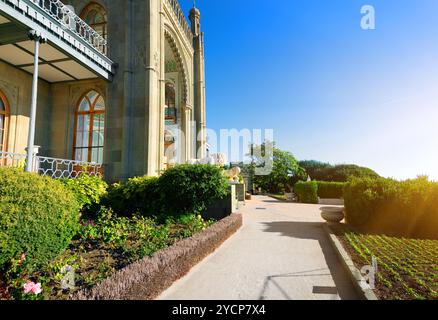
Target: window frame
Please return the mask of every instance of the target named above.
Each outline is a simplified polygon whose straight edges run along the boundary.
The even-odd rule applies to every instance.
[[[3,135],[1,145],[0,152],[7,152],[9,139],[8,140],[9,129],[10,109],[9,105],[8,100],[5,94],[0,90],[0,99],[4,106],[5,110],[3,111],[0,110],[0,116],[4,116],[3,131]]]
[[[76,151],[80,149],[81,150],[87,150],[87,162],[92,163],[93,149],[97,149],[101,148],[104,150],[106,141],[104,140],[103,145],[94,147],[93,144],[94,122],[95,115],[104,115],[104,123],[103,127],[104,133],[106,130],[106,102],[104,97],[99,91],[95,89],[91,89],[81,96],[81,97],[76,105],[75,114],[74,132],[73,147],[73,154],[72,159],[76,161],[83,161],[76,158]],[[88,141],[88,147],[78,147],[77,142],[79,118],[81,116],[88,116],[89,116]],[[98,102],[101,97],[104,103],[104,110],[95,110],[95,106]],[[89,109],[88,111],[80,111],[81,104],[85,99],[88,103]],[[93,92],[97,94],[92,103],[88,97],[88,95]],[[103,164],[103,157],[102,162]]]
[[[108,42],[108,16],[106,8],[101,4],[97,2],[90,2],[85,6],[81,12],[80,17],[84,22],[88,24],[91,28],[100,34],[96,29],[95,27],[98,26],[103,28],[103,34],[100,35]],[[88,23],[86,20],[87,15],[94,10],[95,10],[101,14],[104,18],[104,22],[96,23]],[[107,53],[106,50],[106,46],[105,49],[105,54]]]

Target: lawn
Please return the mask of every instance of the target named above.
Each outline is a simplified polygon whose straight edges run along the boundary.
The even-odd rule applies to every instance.
[[[346,228],[337,228],[336,233],[359,270],[364,266],[371,265],[372,257],[376,257],[378,264],[378,269],[375,292],[379,299],[386,300],[438,300],[438,240],[421,240],[390,237],[382,235],[375,235],[358,233]]]

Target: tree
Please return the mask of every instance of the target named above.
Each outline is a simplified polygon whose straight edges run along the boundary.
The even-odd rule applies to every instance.
[[[376,178],[380,176],[372,170],[368,168],[350,164],[338,165],[334,166],[328,163],[325,163],[313,160],[308,160],[299,162],[300,166],[304,168],[312,180],[324,181],[337,182],[346,182],[350,179],[354,177],[360,178],[365,177],[369,177]]]
[[[295,180],[304,175],[305,171],[301,168],[292,153],[278,149],[273,142],[266,142],[261,145],[252,147],[252,151],[253,165],[256,167],[262,167],[266,165],[267,159],[272,163],[272,169],[268,175],[256,175],[254,178],[255,185],[265,191],[273,193],[288,191],[290,191]],[[272,150],[271,154],[264,157],[261,155],[265,154],[266,150]]]
[[[309,178],[309,175],[312,180],[321,180],[316,178],[324,175],[324,171],[333,167],[331,164],[318,161],[314,160],[306,160],[304,161],[300,161],[299,164],[305,171]]]

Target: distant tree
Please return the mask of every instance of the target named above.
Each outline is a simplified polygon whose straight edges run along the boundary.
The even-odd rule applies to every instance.
[[[318,161],[314,160],[306,160],[304,161],[300,161],[299,164],[305,171],[307,173],[308,177],[306,177],[306,180],[309,176],[313,180],[320,180],[315,177],[319,177],[325,174],[323,173],[325,172],[323,171],[334,167],[331,164]]]
[[[345,182],[354,177],[380,177],[377,173],[371,169],[350,164],[336,165],[334,166],[328,163],[325,163],[313,160],[309,160],[307,161],[302,161],[299,163],[301,167],[303,167],[312,180],[325,181],[341,182]]]
[[[266,158],[259,155],[265,154],[265,150],[270,147],[273,151],[270,160],[272,161],[273,165],[272,171],[267,175],[261,175],[253,177],[256,186],[267,192],[275,193],[287,191],[290,191],[294,182],[294,179],[305,174],[305,171],[299,165],[292,153],[278,149],[273,142],[266,142],[261,145],[253,146],[253,163],[255,167],[263,167],[266,163]]]

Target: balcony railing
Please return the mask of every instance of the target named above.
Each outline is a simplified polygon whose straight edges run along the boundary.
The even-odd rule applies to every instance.
[[[15,21],[24,26],[29,30],[34,30],[43,34],[50,44],[54,46],[57,50],[63,51],[73,58],[98,75],[108,80],[112,79],[114,72],[114,63],[107,57],[107,43],[106,39],[88,25],[67,6],[63,4],[60,0],[0,0],[0,10],[7,19]]]
[[[107,41],[97,32],[87,24],[78,16],[67,6],[63,4],[60,0],[30,0],[41,8],[47,13],[55,19],[62,25],[67,29],[71,31],[90,44],[96,49],[102,53],[106,55],[107,49]]]
[[[47,176],[56,179],[61,179],[65,178],[72,179],[76,178],[83,173],[93,176],[97,176],[101,177],[103,173],[103,164],[91,163],[80,161],[70,160],[54,158],[38,156],[34,156],[33,172],[38,173],[43,176]],[[21,154],[4,152],[0,152],[0,167],[9,167],[24,168],[26,159],[26,154]]]
[[[193,39],[193,34],[190,26],[182,10],[178,0],[166,0],[169,5],[173,10],[179,23],[188,39],[191,42]]]

